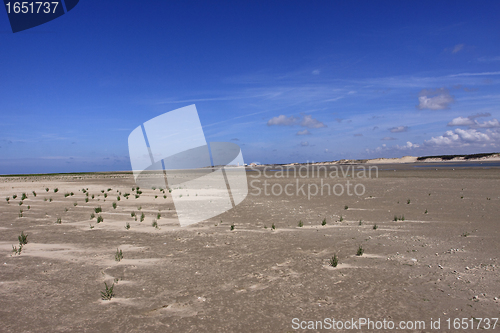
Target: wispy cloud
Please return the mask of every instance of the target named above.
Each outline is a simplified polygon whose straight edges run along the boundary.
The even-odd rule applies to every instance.
[[[295,134],[298,135],[310,135],[311,133],[306,129],[302,131],[299,131]]]
[[[458,44],[457,45],[456,44],[451,52],[451,53],[455,54],[461,51],[462,49],[463,51],[464,45],[465,44]]]
[[[500,60],[500,56],[495,56],[491,57],[481,57],[477,59],[480,62],[487,62],[485,63],[494,62],[499,62]]]
[[[388,130],[392,133],[396,133],[407,132],[408,130],[408,126],[396,126],[398,127],[393,127]]]
[[[450,104],[454,102],[454,98],[450,95],[448,90],[445,88],[438,88],[440,89],[431,90],[425,89],[421,90],[418,100],[419,100],[419,104],[417,106],[418,109],[424,109],[437,110],[448,109]]]
[[[293,126],[298,124],[303,127],[312,128],[319,128],[328,127],[324,123],[314,118],[310,115],[304,115],[302,119],[298,118],[292,116],[288,117],[284,115],[279,115],[279,116],[271,118],[267,123],[268,126]]]
[[[324,123],[313,118],[312,117],[311,115],[304,115],[304,117],[300,124],[301,126],[311,128],[320,128],[327,127]]]

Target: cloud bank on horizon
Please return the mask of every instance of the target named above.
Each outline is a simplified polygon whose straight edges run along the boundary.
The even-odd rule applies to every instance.
[[[328,2],[309,3],[221,2],[217,4],[156,1],[155,11],[124,4],[110,26],[108,14],[116,9],[112,3],[83,3],[65,17],[14,35],[0,34],[4,51],[0,55],[0,68],[3,73],[0,92],[1,127],[0,136],[0,173],[68,172],[130,170],[127,142],[128,134],[141,123],[160,114],[195,103],[208,142],[237,142],[248,162],[279,163],[386,157],[409,155],[461,154],[500,151],[500,19],[500,1],[442,3],[429,1],[332,3]],[[9,31],[8,20],[0,20],[0,30]]]

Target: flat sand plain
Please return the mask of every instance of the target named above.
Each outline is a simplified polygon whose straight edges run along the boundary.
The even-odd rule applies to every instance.
[[[132,174],[120,173],[16,177],[0,177],[0,332],[293,332],[292,319],[320,321],[327,317],[345,321],[362,317],[373,320],[426,321],[424,332],[449,331],[444,325],[446,318],[500,318],[500,230],[500,168],[435,167],[415,168],[413,164],[379,166],[379,178],[350,180],[364,185],[367,191],[361,196],[317,196],[310,199],[301,195],[254,196],[254,189],[238,207],[205,222],[181,228],[177,224],[172,197],[176,193],[145,188],[136,199]],[[11,251],[22,231],[29,236],[19,256]],[[105,283],[114,285],[114,299],[100,300]],[[428,324],[431,319],[441,318],[441,330],[432,330]],[[327,262],[336,253],[340,264],[333,269]],[[271,178],[268,183],[285,185],[291,180]],[[116,249],[122,249],[124,259],[115,262]],[[330,183],[345,183],[345,179],[328,179]],[[363,256],[355,256],[360,244],[364,250]],[[319,183],[318,177],[299,181]],[[100,206],[103,212],[95,214],[94,209]],[[153,219],[157,219],[158,229],[152,226]],[[89,200],[83,190],[88,188]]]

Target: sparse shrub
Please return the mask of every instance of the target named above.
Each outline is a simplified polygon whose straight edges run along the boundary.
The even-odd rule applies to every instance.
[[[23,210],[21,209],[20,208],[19,217],[23,217]]]
[[[128,231],[130,229],[130,225],[129,222],[127,222],[125,227]]]
[[[9,204],[10,197],[6,197],[6,200]]]
[[[49,190],[49,188],[45,188],[46,192],[50,191]]]
[[[104,193],[106,191],[102,190],[101,189],[101,193]]]
[[[102,210],[101,206],[100,206],[96,208],[94,208],[95,213],[99,213],[103,211]]]
[[[19,203],[20,207],[23,203],[23,201],[20,201]]]
[[[115,261],[119,261],[118,262],[122,260],[123,258],[123,253],[121,249],[119,250],[118,248],[115,254]]]
[[[45,203],[48,199],[46,198],[44,198]]]
[[[72,204],[76,207],[77,206],[77,202],[75,202]]]
[[[470,233],[469,232],[465,232],[464,233],[463,232],[461,236],[463,237],[466,237],[470,235]]]
[[[114,286],[114,282],[109,288],[108,286],[105,282],[105,291],[101,291],[101,299],[104,300],[110,300],[115,296],[113,292]]]
[[[107,193],[105,193],[104,196],[104,198],[107,198]]]
[[[142,208],[142,206],[139,206],[138,208],[139,212]]]
[[[275,230],[276,228],[274,224],[274,222],[271,227],[272,230]]]
[[[28,204],[27,209],[30,210],[30,205],[29,206]]]
[[[61,224],[62,223],[62,219],[59,217],[58,219],[57,217],[56,224]]]
[[[68,212],[68,208],[65,208],[65,212]]]
[[[131,217],[135,217],[136,216],[135,212],[131,212]]]
[[[121,197],[119,196],[117,196],[117,201],[120,201],[121,199]]]
[[[95,214],[93,213],[90,214],[90,219],[93,220],[91,219],[95,218]]]
[[[21,198],[21,200],[23,200],[27,199],[27,197],[26,193],[23,192]]]
[[[362,256],[364,252],[364,250],[362,246],[360,245],[359,245],[356,255],[358,256]]]
[[[230,229],[232,232],[235,228],[234,224],[231,224]]]
[[[163,198],[166,199],[168,197],[165,195],[163,195]]]
[[[74,196],[74,192],[70,192],[70,195],[73,196]]]
[[[362,224],[362,220],[360,220],[358,224],[360,227]]]
[[[88,203],[89,200],[87,196],[85,199],[86,204],[87,203]]]
[[[90,224],[89,223],[90,229],[94,229],[94,226]]]
[[[114,201],[112,205],[113,209],[116,209],[117,207],[116,201],[115,203]]]
[[[157,219],[160,219],[161,217],[161,213],[157,213]]]
[[[69,193],[65,193],[64,196],[65,197],[67,197],[71,195]]]
[[[342,222],[344,221],[342,220],[344,220],[342,215],[341,214],[339,221]]]
[[[26,245],[28,242],[27,237],[28,237],[27,233],[26,236],[23,231],[22,231],[20,236],[18,236],[19,244],[22,245]]]
[[[377,224],[374,224],[373,227],[374,230],[378,229],[378,228]]]
[[[337,267],[338,263],[338,258],[336,254],[334,254],[334,255],[329,261],[330,266],[335,267]]]
[[[54,200],[51,198],[49,198],[49,202],[52,202]]]
[[[344,207],[345,210],[348,210],[348,206],[346,204]]]
[[[145,214],[143,213],[142,213],[140,218],[140,222],[143,222],[145,218]]]
[[[136,194],[135,197],[137,200],[139,197],[139,195]]]
[[[398,218],[395,214],[394,217],[393,221],[398,221]]]
[[[56,187],[53,191],[55,192],[53,193],[56,193],[60,190],[57,188]]]
[[[103,222],[103,217],[99,215],[97,218],[97,223],[99,223]]]
[[[155,195],[155,199],[159,198],[157,197],[159,196]]]
[[[17,197],[17,195],[15,194],[11,197],[14,199],[18,198]]]
[[[156,219],[153,219],[152,224],[152,226],[157,229],[158,229],[158,224]]]
[[[113,189],[109,188],[107,190],[108,192],[112,190]]]
[[[428,214],[428,210],[426,209],[424,213],[424,214]]]
[[[321,224],[323,226],[327,225],[326,224],[326,218],[324,219],[323,220]]]
[[[33,196],[36,197],[37,195],[35,191],[32,191]]]
[[[300,220],[298,223],[298,227],[303,227],[303,222]]]
[[[21,246],[20,244],[18,249],[17,247],[12,245],[12,252],[16,255],[20,255],[22,251],[22,246],[23,248],[22,244]]]
[[[403,215],[402,214],[401,221],[405,221],[405,216]]]

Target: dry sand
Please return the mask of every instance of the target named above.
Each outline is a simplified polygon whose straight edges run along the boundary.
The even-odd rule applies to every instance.
[[[317,196],[308,200],[303,196],[249,196],[236,208],[206,222],[182,228],[177,225],[171,194],[145,188],[137,200],[132,189],[135,185],[130,173],[0,178],[0,256],[0,319],[2,332],[293,332],[292,319],[321,320],[328,317],[343,320],[362,317],[378,320],[423,320],[428,325],[422,331],[451,331],[443,328],[446,318],[500,318],[499,235],[500,172],[498,168],[414,168],[409,164],[381,169],[378,179],[350,180],[367,186],[363,196]],[[28,242],[18,256],[11,251],[22,231],[28,235]],[[105,283],[114,284],[115,297],[110,301],[100,300]],[[98,205],[102,207],[103,223],[89,217]],[[430,330],[430,318],[441,318],[442,330]],[[336,253],[341,263],[335,268],[328,265],[328,261]],[[269,183],[285,185],[290,179],[269,179]],[[119,262],[114,260],[116,249],[122,249],[124,258]],[[360,244],[365,250],[364,256],[355,255]],[[157,229],[150,223],[161,213]],[[89,189],[89,203],[85,202],[84,187]],[[404,221],[393,221],[394,215],[406,217]],[[19,205],[23,191],[29,197]],[[138,222],[130,215],[133,211],[139,216]],[[320,179],[314,178],[306,181],[317,184]],[[345,183],[345,179],[328,181]],[[146,220],[139,221],[143,211]],[[123,193],[132,193],[127,200]],[[297,227],[300,219],[305,226]]]

